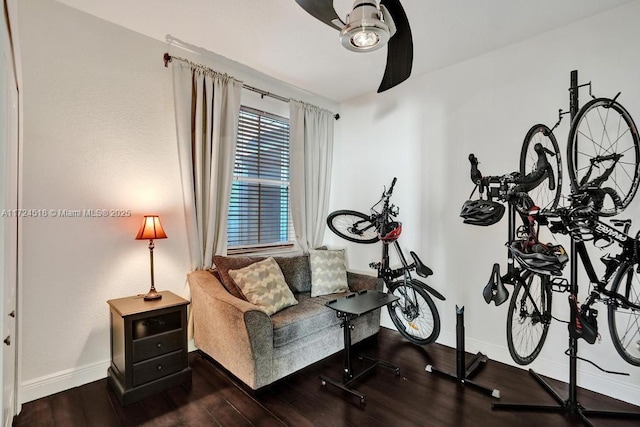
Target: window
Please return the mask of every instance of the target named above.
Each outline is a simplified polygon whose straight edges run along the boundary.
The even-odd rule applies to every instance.
[[[289,206],[289,124],[288,119],[242,106],[240,112],[234,174],[229,210],[228,227],[228,243],[229,253],[241,253],[267,248],[292,246],[292,225]]]

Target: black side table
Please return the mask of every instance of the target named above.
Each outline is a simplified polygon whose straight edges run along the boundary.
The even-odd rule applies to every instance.
[[[111,331],[111,364],[107,372],[108,382],[113,389],[121,404],[126,405],[178,385],[184,385],[188,390],[191,386],[192,374],[188,364],[187,331],[187,310],[188,301],[168,291],[163,291],[161,300],[145,301],[143,295],[109,300]]]
[[[366,356],[359,356],[365,359],[372,361],[371,365],[356,375],[353,374],[351,359],[351,330],[355,327],[350,323],[353,319],[397,301],[399,297],[378,291],[369,291],[365,290],[358,293],[353,293],[339,299],[328,301],[325,305],[336,311],[337,316],[341,319],[344,339],[343,364],[343,378],[342,383],[324,376],[320,377],[322,386],[326,386],[327,383],[337,387],[356,396],[360,399],[360,403],[365,404],[365,395],[349,387],[354,382],[378,366],[381,365],[395,370],[396,375],[399,375],[400,371],[399,367],[388,362],[376,359]]]

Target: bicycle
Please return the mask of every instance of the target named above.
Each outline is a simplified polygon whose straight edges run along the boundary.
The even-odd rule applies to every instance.
[[[520,171],[500,176],[483,176],[478,167],[479,162],[473,153],[468,156],[471,166],[470,178],[476,184],[470,198],[478,188],[481,196],[486,192],[486,199],[478,201],[469,200],[464,204],[460,215],[464,218],[464,222],[476,225],[490,225],[500,221],[505,211],[501,203],[506,202],[509,207],[509,214],[507,263],[508,269],[505,275],[500,275],[500,264],[494,264],[489,280],[482,293],[485,300],[489,305],[492,300],[497,307],[509,299],[509,292],[504,284],[515,286],[509,304],[506,329],[508,349],[513,360],[520,365],[530,364],[538,355],[546,338],[551,320],[551,275],[559,275],[568,259],[561,245],[542,244],[539,240],[539,226],[533,213],[540,204],[551,210],[557,206],[562,189],[562,168],[560,152],[554,135],[546,125],[537,124],[528,131],[523,142],[520,159]],[[530,268],[524,268],[521,264],[523,253],[529,252],[524,257],[531,262]],[[523,224],[516,229],[516,213],[518,213]],[[487,215],[487,208],[491,208],[491,216]],[[563,284],[554,278],[558,287]]]
[[[411,342],[418,345],[425,345],[433,342],[438,338],[440,331],[440,317],[436,306],[429,294],[441,300],[445,300],[444,296],[427,284],[412,277],[412,271],[424,278],[433,274],[432,270],[423,263],[415,252],[410,251],[413,262],[409,265],[398,242],[402,229],[402,224],[394,220],[400,210],[389,202],[397,179],[394,178],[388,190],[384,189],[380,200],[373,205],[369,215],[354,210],[338,210],[328,214],[327,221],[329,229],[337,235],[351,242],[367,244],[382,242],[382,255],[380,261],[371,263],[370,267],[377,270],[377,277],[383,279],[389,293],[399,297],[398,301],[388,306],[390,316],[398,331]],[[389,245],[394,247],[401,263],[400,267],[391,269],[390,264]],[[379,210],[375,210],[379,206],[383,207]]]
[[[610,221],[614,227],[622,227],[621,231],[606,224],[598,219],[597,208],[602,202],[593,198],[604,198],[603,191],[598,197],[598,193],[592,190],[587,193],[579,193],[572,196],[572,206],[568,208],[559,208],[552,212],[542,213],[550,223],[548,228],[555,233],[569,234],[575,242],[577,253],[592,287],[585,302],[580,307],[575,299],[572,306],[573,311],[570,332],[578,338],[583,338],[592,345],[595,341],[598,333],[597,320],[597,310],[592,307],[594,303],[600,301],[607,305],[609,329],[615,349],[626,362],[636,366],[640,365],[640,231],[633,238],[627,234],[633,222],[629,219]],[[597,242],[605,241],[605,247],[617,243],[622,250],[614,256],[607,254],[600,258],[606,268],[602,278],[598,277],[585,244],[589,241]],[[574,320],[579,313],[579,321]]]

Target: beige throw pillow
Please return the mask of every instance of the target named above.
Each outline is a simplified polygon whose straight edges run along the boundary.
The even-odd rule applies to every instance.
[[[349,291],[346,272],[344,250],[311,250],[309,256],[311,271],[311,296],[313,297]]]
[[[241,290],[247,301],[262,308],[269,316],[287,307],[298,304],[298,303],[286,282],[278,263],[271,257],[261,261],[257,262],[241,269],[228,271],[229,275]]]

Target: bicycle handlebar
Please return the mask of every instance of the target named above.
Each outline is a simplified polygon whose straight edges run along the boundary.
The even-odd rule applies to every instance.
[[[537,162],[535,167],[530,173],[523,175],[518,172],[514,172],[499,176],[483,176],[478,168],[478,159],[472,152],[468,157],[471,164],[470,178],[472,182],[478,186],[481,193],[492,184],[500,184],[500,190],[496,189],[489,197],[497,197],[502,200],[507,201],[512,197],[523,197],[530,191],[534,189],[548,179],[549,189],[553,191],[556,187],[555,175],[552,167],[547,158],[547,154],[554,156],[557,154],[538,143],[533,147],[538,156]]]

